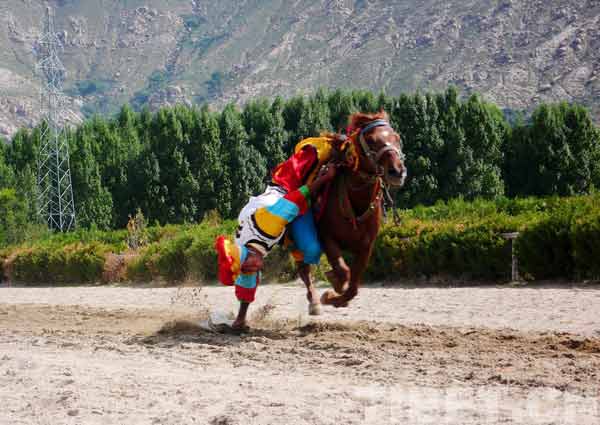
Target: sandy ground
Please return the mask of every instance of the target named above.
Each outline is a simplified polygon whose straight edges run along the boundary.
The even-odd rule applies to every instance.
[[[325,308],[322,317],[309,317],[302,287],[273,285],[261,287],[256,305],[252,306],[254,331],[244,336],[221,335],[203,330],[196,325],[210,313],[232,313],[236,305],[231,288],[210,287],[200,288],[0,288],[0,424],[426,424],[600,424],[600,288],[364,288],[349,309]]]

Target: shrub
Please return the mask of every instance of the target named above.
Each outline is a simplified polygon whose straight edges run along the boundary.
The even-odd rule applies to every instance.
[[[403,277],[446,275],[469,279],[508,279],[510,268],[510,243],[501,237],[503,232],[521,231],[515,246],[522,274],[529,279],[574,278],[598,278],[600,273],[600,204],[598,195],[584,197],[480,201],[468,202],[457,200],[400,212],[402,220],[399,225],[384,225],[375,244],[372,260],[365,276],[366,280],[397,279]],[[147,281],[155,279],[177,282],[190,277],[204,281],[216,281],[216,257],[213,246],[215,237],[220,234],[233,235],[237,222],[223,221],[214,214],[209,214],[201,224],[156,226],[148,228],[144,236],[148,244],[138,250],[127,251],[127,231],[102,232],[95,230],[46,235],[35,241],[5,248],[0,251],[0,260],[3,264],[4,274],[21,283],[81,283],[100,281],[103,270],[118,270],[113,275],[122,278],[121,267],[126,267],[126,278],[133,281]],[[266,258],[264,279],[294,279],[294,268],[286,250],[277,248]],[[325,262],[315,273],[320,279],[327,266]],[[122,261],[118,266],[106,264],[106,258]]]
[[[90,243],[77,243],[58,248],[56,246],[48,245],[32,248],[25,248],[15,253],[10,261],[8,268],[10,272],[10,280],[17,283],[28,284],[44,283],[53,284],[88,283],[96,282],[101,280],[105,255],[108,251],[108,246],[98,242]]]
[[[186,252],[193,240],[192,236],[188,234],[183,235],[160,244],[160,249],[148,258],[146,264],[154,276],[159,276],[170,282],[175,282],[184,280],[188,276],[189,268],[189,257]]]
[[[407,249],[405,256],[406,270],[409,275],[416,275],[423,274],[427,276],[438,274],[447,274],[461,277],[494,279],[505,276],[510,259],[506,249],[506,241],[485,226],[467,228],[460,226],[446,226],[430,231],[422,232],[416,240],[404,245]]]
[[[141,251],[140,256],[129,264],[127,274],[128,278],[137,281],[155,279],[164,279],[170,282],[178,282],[190,277],[202,280],[216,280],[216,257],[213,246],[216,236],[220,234],[232,234],[235,228],[235,222],[229,221],[219,224],[212,219],[195,226],[168,226],[149,229],[149,239],[155,241]]]
[[[528,279],[568,278],[574,275],[574,262],[570,231],[573,217],[569,214],[554,214],[525,229],[516,241],[516,250],[519,261],[519,266],[522,273]]]
[[[594,214],[576,219],[572,225],[571,241],[573,253],[573,258],[575,270],[579,277],[586,278],[600,278],[600,211]]]

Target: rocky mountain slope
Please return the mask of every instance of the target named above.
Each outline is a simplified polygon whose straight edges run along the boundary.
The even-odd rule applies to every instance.
[[[95,112],[111,112],[124,103],[159,105],[177,103],[211,102],[219,105],[229,101],[243,102],[253,96],[290,95],[312,91],[317,87],[365,88],[395,94],[420,88],[440,90],[453,83],[467,93],[476,91],[505,108],[528,108],[542,101],[568,100],[586,103],[600,118],[600,0],[296,0],[220,0],[3,0],[0,4],[0,135],[11,135],[18,126],[33,124],[39,117],[39,84],[35,71],[34,43],[39,36],[46,3],[54,7],[57,27],[64,44],[63,60],[68,72],[65,88],[69,96],[70,120]]]

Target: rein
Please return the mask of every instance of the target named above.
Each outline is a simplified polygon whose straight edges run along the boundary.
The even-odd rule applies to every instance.
[[[376,210],[377,206],[381,203],[383,191],[382,192],[383,182],[381,176],[369,175],[371,178],[363,185],[357,188],[351,186],[347,175],[343,174],[337,186],[337,192],[340,211],[342,212],[342,216],[353,224],[354,229],[357,229],[358,224],[363,222],[370,217]],[[361,190],[367,187],[367,185],[372,185],[372,189],[371,193],[369,206],[367,208],[361,215],[357,217],[349,195],[349,191],[356,191]]]

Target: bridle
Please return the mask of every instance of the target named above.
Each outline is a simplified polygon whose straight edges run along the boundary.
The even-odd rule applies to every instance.
[[[384,180],[385,172],[384,167],[379,164],[379,160],[388,152],[395,152],[402,162],[406,158],[401,149],[387,142],[377,151],[373,151],[365,139],[366,133],[378,127],[387,127],[397,134],[388,121],[382,119],[378,119],[369,123],[350,136],[351,141],[354,143],[356,151],[360,158],[360,150],[368,162],[370,167],[375,173],[370,173],[357,169],[359,165],[360,159],[356,159],[356,166],[353,173],[366,183],[358,187],[354,187],[348,182],[339,186],[339,201],[342,212],[347,211],[346,218],[353,223],[355,229],[357,224],[367,219],[376,210],[376,206],[383,200],[383,209],[384,217],[386,214],[386,206],[391,208],[393,213],[395,223],[399,224],[399,218],[394,207],[394,201]],[[369,185],[373,185],[373,188],[369,206],[363,214],[357,217],[350,202],[348,195],[347,190],[361,190]],[[384,194],[386,199],[382,199]]]
[[[379,165],[379,161],[387,152],[395,152],[401,161],[404,161],[405,157],[400,148],[396,147],[387,141],[382,148],[375,152],[370,148],[365,139],[365,134],[371,130],[378,127],[386,127],[396,133],[388,121],[381,119],[377,119],[364,126],[360,131],[358,135],[358,142],[364,155],[367,159],[372,170],[375,170],[375,174],[379,176],[383,176],[383,166]]]

